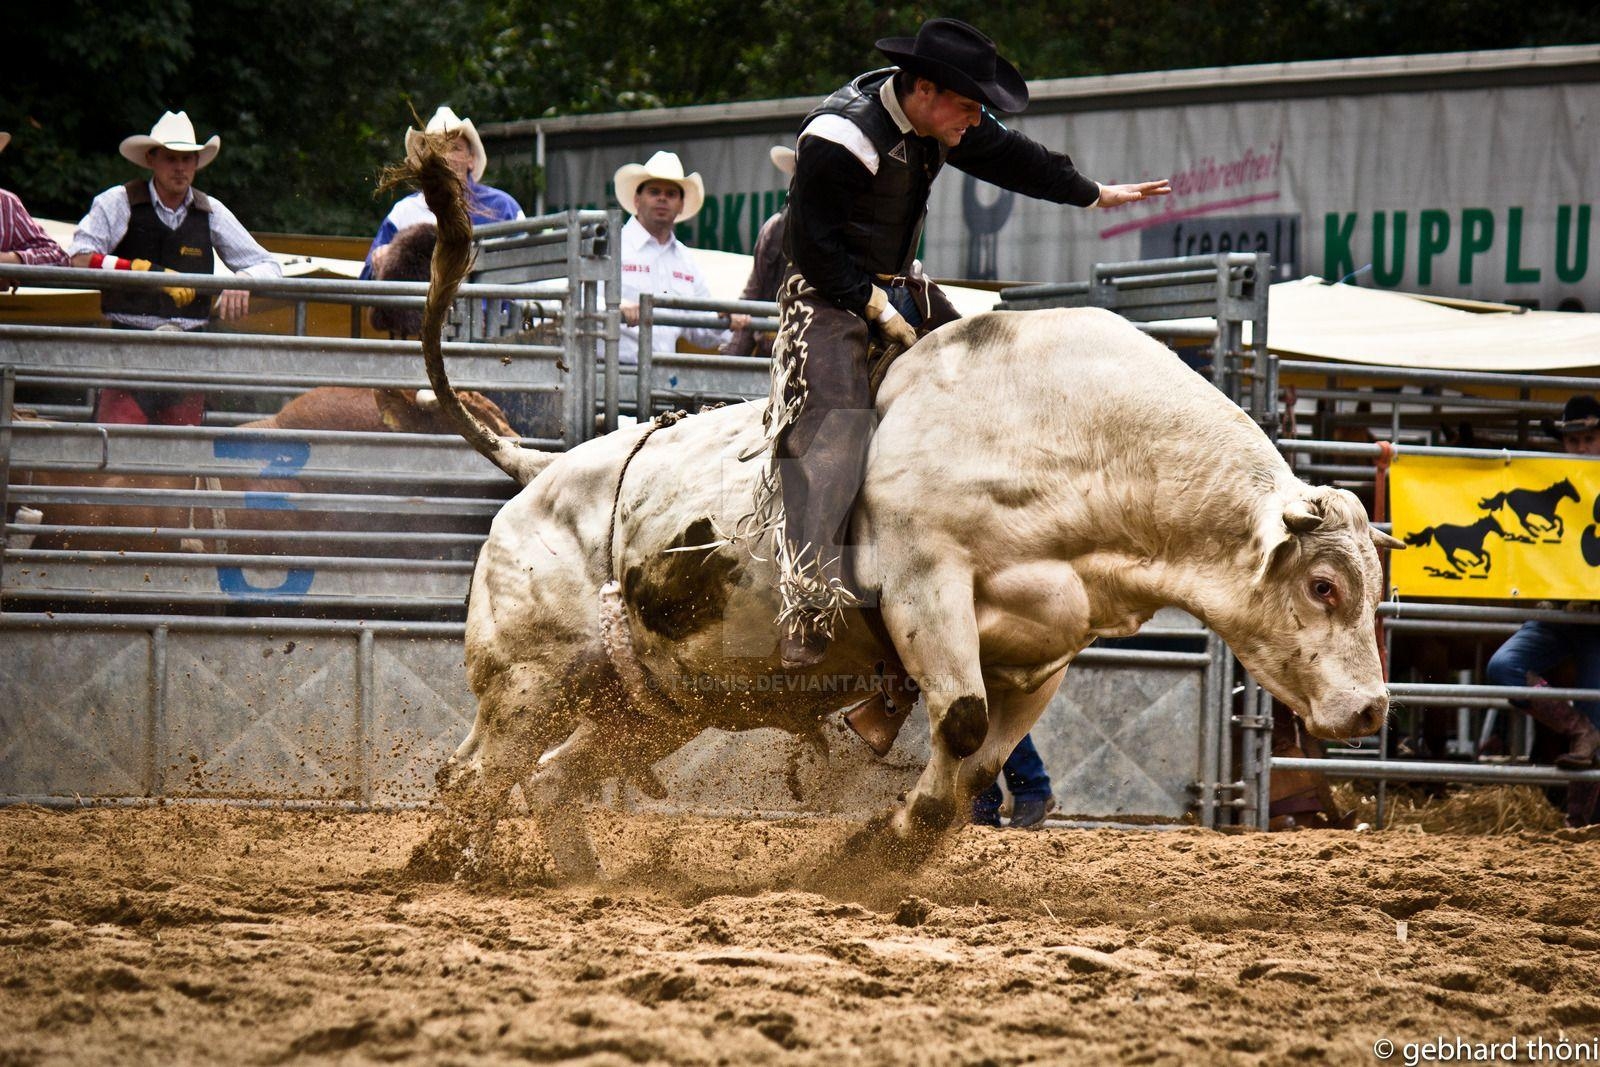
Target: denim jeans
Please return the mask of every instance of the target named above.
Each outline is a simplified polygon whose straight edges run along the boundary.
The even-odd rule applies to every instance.
[[[1025,735],[1005,762],[1002,773],[1014,800],[1045,799],[1051,795],[1052,789],[1050,778],[1030,735]],[[973,821],[991,824],[996,820],[1002,801],[1002,793],[997,780],[973,800]]]
[[[1564,662],[1573,661],[1576,672],[1576,688],[1600,689],[1600,626],[1551,623],[1529,620],[1496,651],[1487,663],[1486,674],[1491,684],[1505,686],[1523,686],[1529,684],[1529,674],[1542,678]],[[1600,701],[1574,702],[1595,726],[1600,727]],[[1525,706],[1526,701],[1514,701],[1518,706]]]

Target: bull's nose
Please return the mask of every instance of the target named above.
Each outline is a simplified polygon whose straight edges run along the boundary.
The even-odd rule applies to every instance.
[[[1389,707],[1387,695],[1370,700],[1364,707],[1359,717],[1359,729],[1356,736],[1365,736],[1375,734],[1379,732],[1388,713]]]

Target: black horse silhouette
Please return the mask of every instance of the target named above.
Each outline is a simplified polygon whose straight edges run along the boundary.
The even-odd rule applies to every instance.
[[[1527,540],[1542,539],[1548,542],[1559,542],[1564,534],[1564,523],[1557,511],[1561,501],[1567,499],[1580,503],[1581,497],[1570,480],[1564,479],[1542,490],[1534,490],[1518,488],[1480,500],[1478,506],[1486,511],[1494,512],[1503,506],[1509,507],[1529,536],[1525,538],[1505,534],[1506,540]]]
[[[1404,539],[1407,544],[1420,547],[1432,542],[1438,545],[1446,560],[1456,573],[1428,568],[1429,573],[1439,577],[1458,578],[1464,575],[1473,578],[1486,578],[1492,566],[1491,554],[1484,548],[1484,542],[1490,533],[1504,537],[1505,532],[1493,515],[1486,515],[1469,526],[1443,524],[1426,528],[1418,532],[1406,535]]]
[[[1593,511],[1595,523],[1587,527],[1583,532],[1580,539],[1581,554],[1586,563],[1592,567],[1600,568],[1600,496],[1594,500]]]

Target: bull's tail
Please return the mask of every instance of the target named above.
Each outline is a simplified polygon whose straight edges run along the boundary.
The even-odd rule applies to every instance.
[[[1506,498],[1506,493],[1502,492],[1493,496],[1482,499],[1478,502],[1478,507],[1487,512],[1492,512],[1498,510],[1504,505]]]
[[[1425,546],[1433,540],[1435,529],[1434,527],[1429,527],[1415,533],[1405,535],[1404,540],[1407,545],[1419,547]]]
[[[462,182],[446,162],[443,136],[429,135],[420,152],[386,174],[385,185],[413,182],[421,188],[427,204],[437,218],[437,239],[432,258],[430,283],[423,317],[421,341],[429,381],[443,410],[454,420],[464,440],[521,485],[526,485],[555,460],[557,454],[521,448],[514,440],[499,437],[463,405],[446,374],[440,336],[454,295],[471,266],[471,223]]]

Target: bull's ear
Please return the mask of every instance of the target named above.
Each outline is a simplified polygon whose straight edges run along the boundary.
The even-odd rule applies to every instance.
[[[1379,549],[1402,550],[1407,547],[1404,542],[1374,527],[1369,527],[1369,532],[1374,545]]]
[[[1272,544],[1262,553],[1259,564],[1253,579],[1255,584],[1260,584],[1293,552],[1297,545],[1295,534],[1285,532],[1276,542]]]
[[[1256,554],[1253,580],[1257,584],[1262,583],[1284,557],[1292,551],[1297,543],[1296,534],[1291,531],[1286,513],[1276,500],[1266,504],[1258,514],[1253,542]]]
[[[1296,498],[1290,500],[1285,506],[1283,513],[1283,525],[1293,533],[1299,534],[1314,531],[1323,525],[1325,516],[1319,500],[1301,498]]]

